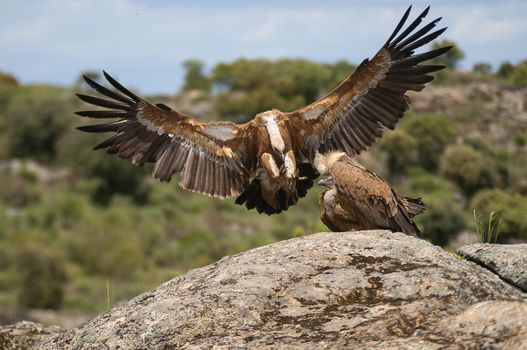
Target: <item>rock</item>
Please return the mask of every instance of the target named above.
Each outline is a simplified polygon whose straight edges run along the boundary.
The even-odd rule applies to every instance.
[[[35,178],[41,185],[51,186],[63,183],[70,175],[70,171],[65,169],[53,170],[32,160],[9,159],[11,160],[6,160],[0,161],[0,174],[3,174],[13,176],[19,176],[23,173],[27,176],[35,177]]]
[[[4,326],[0,326],[0,349],[5,350],[28,349],[36,344],[41,342],[52,335],[61,333],[63,329],[57,326],[47,326],[27,321],[23,321],[12,325]]]
[[[502,278],[525,291],[527,291],[527,244],[510,244],[506,245],[498,244],[473,244],[460,247],[457,251],[460,255],[471,261],[473,261],[482,266],[494,272]]]
[[[527,306],[522,292],[506,283],[493,273],[473,263],[462,260],[425,241],[389,231],[363,231],[352,233],[321,233],[277,243],[225,258],[211,265],[193,270],[162,285],[154,291],[145,293],[78,327],[46,340],[38,349],[195,349],[254,348],[321,349],[330,348],[419,349],[470,348],[482,343],[494,344],[492,349],[520,349],[511,345],[524,344],[527,337]],[[512,310],[511,315],[501,310]]]
[[[491,144],[517,151],[518,147],[515,143],[515,136],[522,132],[521,126],[527,122],[527,89],[502,86],[498,84],[479,82],[468,83],[466,84],[446,85],[430,84],[422,92],[409,92],[412,110],[417,113],[428,113],[439,114],[453,120],[456,126],[464,131],[459,137],[465,140],[477,140],[484,139]],[[473,117],[477,115],[478,123],[474,123]]]

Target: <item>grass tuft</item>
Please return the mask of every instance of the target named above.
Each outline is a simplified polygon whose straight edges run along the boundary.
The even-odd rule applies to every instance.
[[[501,219],[495,211],[491,211],[488,218],[488,220],[486,223],[482,215],[478,215],[474,208],[473,213],[474,219],[476,232],[480,243],[497,243],[500,233]]]

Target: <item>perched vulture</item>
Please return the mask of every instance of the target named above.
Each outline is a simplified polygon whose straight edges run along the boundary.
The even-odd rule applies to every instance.
[[[348,231],[374,229],[387,229],[397,232],[402,232],[414,236],[419,236],[420,232],[411,219],[425,210],[425,206],[421,199],[415,199],[399,196],[385,180],[365,168],[354,159],[342,152],[331,152],[325,155],[316,154],[315,165],[318,172],[322,175],[331,175],[327,179],[319,181],[319,184],[327,186],[330,188],[321,194],[321,200],[324,206],[321,216],[322,221],[333,231]]]
[[[410,105],[406,91],[419,91],[434,78],[428,74],[440,70],[445,66],[420,64],[448,51],[452,47],[445,47],[418,54],[413,52],[438,37],[446,28],[432,31],[441,18],[436,19],[418,29],[429,7],[404,29],[411,7],[406,12],[387,41],[372,59],[365,59],[348,78],[330,93],[311,104],[293,112],[284,112],[274,109],[261,113],[245,124],[200,121],[162,104],[151,104],[127,89],[104,71],[104,76],[115,90],[109,89],[84,76],[86,83],[105,98],[78,94],[79,98],[88,103],[103,108],[77,112],[80,117],[115,119],[106,123],[79,127],[83,132],[111,132],[115,134],[97,145],[94,149],[107,149],[108,153],[131,159],[132,164],[141,166],[149,162],[153,163],[153,178],[162,181],[170,181],[174,173],[179,174],[179,185],[185,189],[218,198],[237,196],[236,203],[269,214],[279,213],[297,202],[313,184],[318,175],[313,167],[315,152],[343,151],[352,156],[366,149],[382,136],[384,127],[393,129]]]

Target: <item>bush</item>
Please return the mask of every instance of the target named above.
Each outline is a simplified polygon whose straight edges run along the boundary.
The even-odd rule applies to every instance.
[[[91,274],[99,274],[107,277],[118,278],[131,278],[145,265],[146,261],[140,244],[140,240],[132,233],[121,232],[109,226],[107,230],[98,229],[92,230],[86,229],[74,234],[68,241],[69,254],[71,259],[83,266],[86,271]]]
[[[501,64],[496,73],[499,77],[506,79],[510,78],[511,75],[514,70],[514,66],[511,62],[507,61],[506,61],[502,63]]]
[[[446,146],[454,141],[456,136],[455,129],[453,122],[445,116],[435,115],[412,115],[405,119],[402,128],[417,141],[417,154],[419,164],[425,169],[432,172],[438,169],[439,159]]]
[[[453,46],[452,49],[437,58],[433,59],[433,64],[444,65],[450,69],[455,69],[459,66],[459,62],[465,57],[465,54],[457,44],[457,43],[453,41],[448,39],[444,39],[444,40],[433,42],[431,46],[432,49],[436,49],[448,46]]]
[[[7,211],[5,207],[4,206],[0,204],[0,240],[5,236],[8,231],[9,224],[9,220],[7,215]]]
[[[388,168],[391,175],[399,175],[406,174],[411,166],[415,165],[417,161],[417,140],[402,129],[398,129],[386,134],[379,142],[379,148],[387,154],[387,158]]]
[[[30,227],[37,227],[46,231],[64,228],[73,228],[77,226],[88,209],[90,205],[86,198],[67,191],[50,194],[44,198],[42,202],[28,207],[20,217],[24,220],[24,224]]]
[[[496,73],[497,76],[502,78],[513,84],[521,86],[527,86],[527,60],[524,60],[515,65],[507,61],[503,62],[498,69]]]
[[[425,238],[429,239],[434,245],[446,246],[451,238],[455,237],[461,231],[466,228],[466,222],[461,205],[451,198],[441,197],[425,196],[424,200],[426,204],[426,211],[422,214],[416,217],[416,222],[422,229]]]
[[[215,103],[215,108],[221,116],[241,121],[250,119],[256,114],[272,108],[276,108],[285,111],[292,111],[316,100],[322,94],[334,88],[348,75],[353,71],[354,65],[344,61],[339,61],[332,65],[328,64],[319,64],[301,59],[293,60],[285,59],[274,61],[240,59],[228,64],[218,64],[211,73],[211,78],[215,90],[220,92]]]
[[[514,84],[522,86],[527,86],[527,60],[526,60],[519,63],[515,66],[513,71],[511,75],[511,79]]]
[[[440,164],[440,173],[458,185],[467,197],[470,197],[479,190],[485,188],[490,188],[500,186],[501,181],[496,162],[491,158],[484,155],[471,147],[467,145],[455,145],[448,148],[441,157]]]
[[[480,75],[487,75],[491,73],[492,71],[492,67],[490,63],[484,62],[474,63],[473,69],[474,73],[476,73]]]
[[[64,294],[64,288],[66,281],[66,276],[63,261],[50,251],[41,246],[28,246],[21,249],[17,255],[17,267],[21,281],[18,297],[19,305],[24,307],[39,308],[47,308],[56,309],[60,308]]]
[[[102,150],[93,151],[93,147],[98,143],[110,135],[101,136],[81,133],[76,130],[73,130],[62,137],[59,143],[60,150],[58,159],[61,163],[73,166],[80,175],[95,182],[91,194],[93,200],[97,203],[103,205],[108,205],[112,199],[114,195],[119,194],[130,196],[137,204],[143,204],[148,200],[149,186],[145,180],[149,175],[150,164],[140,169],[129,162],[131,161],[122,159],[114,155],[110,155]]]
[[[56,143],[63,133],[70,127],[72,120],[73,106],[68,92],[47,87],[23,88],[11,98],[5,116],[8,139],[9,156],[25,158],[32,158],[47,161],[54,160],[57,152]]]
[[[487,219],[493,211],[498,221],[501,220],[498,230],[498,242],[505,242],[513,238],[527,240],[527,197],[516,194],[510,194],[498,189],[482,190],[476,194],[470,204],[470,208],[476,211],[477,215]],[[482,229],[487,232],[487,226]]]
[[[422,197],[426,205],[426,209],[424,213],[416,217],[416,222],[421,229],[425,238],[437,245],[444,246],[461,231],[466,227],[466,221],[464,216],[462,207],[454,189],[454,185],[439,175],[423,173],[412,176],[407,186],[408,190],[405,194],[416,197]]]
[[[38,202],[42,196],[43,188],[36,183],[18,174],[0,174],[0,201],[12,207],[24,207],[32,203]]]
[[[452,199],[454,198],[454,187],[449,181],[438,175],[425,173],[423,174],[415,174],[410,180],[408,187],[410,193],[414,196],[421,196],[425,194],[432,194],[436,197],[442,197]]]
[[[198,60],[191,59],[186,61],[182,64],[186,72],[185,75],[185,81],[182,90],[201,90],[206,92],[210,92],[211,82],[209,78],[204,75],[204,63]]]

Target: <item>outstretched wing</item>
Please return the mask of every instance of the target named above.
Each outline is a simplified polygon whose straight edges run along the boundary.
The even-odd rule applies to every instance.
[[[98,144],[94,149],[106,149],[109,154],[116,154],[122,158],[130,158],[133,164],[141,166],[148,162],[154,162],[153,177],[161,181],[169,181],[174,173],[180,173],[179,183],[182,188],[216,197],[223,198],[237,195],[244,189],[248,182],[253,163],[250,139],[252,123],[240,125],[229,122],[202,122],[173,110],[163,104],[152,105],[125,88],[104,71],[104,76],[117,91],[111,90],[84,76],[86,83],[108,99],[79,94],[76,95],[85,102],[104,108],[86,111],[75,112],[79,116],[93,118],[118,118],[108,123],[84,126],[77,128],[86,132],[115,132],[113,136]]]
[[[334,150],[344,151],[350,155],[355,155],[368,148],[383,134],[384,126],[392,130],[409,106],[409,102],[405,92],[410,90],[419,91],[434,78],[429,73],[443,69],[445,66],[419,64],[434,58],[448,51],[452,47],[445,47],[414,55],[414,50],[437,38],[446,28],[440,29],[430,33],[441,18],[436,19],[422,28],[412,33],[419,25],[428,12],[429,8],[419,15],[401,34],[397,36],[410,14],[411,5],[386,43],[371,60],[365,59],[350,76],[328,95],[307,106],[288,115],[292,126],[296,128],[299,139],[295,141],[302,146],[304,154],[312,161],[317,150],[322,153]]]

